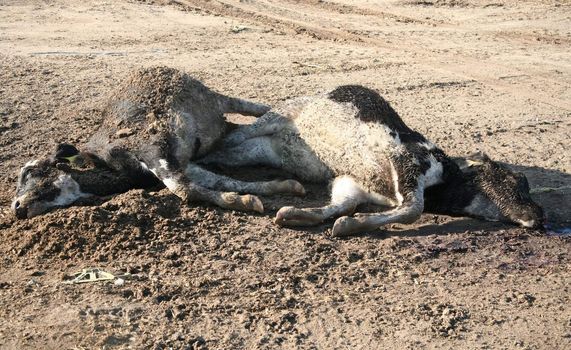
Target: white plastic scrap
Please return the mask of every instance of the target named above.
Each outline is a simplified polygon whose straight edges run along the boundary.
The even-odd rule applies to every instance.
[[[93,282],[114,280],[116,277],[112,274],[108,272],[102,270],[98,268],[85,268],[80,272],[76,273],[74,279],[67,281],[62,282],[68,284],[73,284]]]

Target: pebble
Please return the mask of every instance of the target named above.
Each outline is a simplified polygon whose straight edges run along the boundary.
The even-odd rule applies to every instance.
[[[130,136],[134,134],[134,132],[132,129],[128,128],[124,128],[117,131],[115,135],[119,138],[124,138]]]

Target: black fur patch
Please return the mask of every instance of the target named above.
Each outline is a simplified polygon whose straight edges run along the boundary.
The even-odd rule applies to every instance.
[[[440,149],[438,148],[430,150],[435,159],[443,165],[443,172],[442,177],[443,183],[426,188],[424,193],[425,201],[425,211],[436,214],[459,215],[465,215],[464,210],[473,200],[478,192],[477,186],[474,183],[474,175],[465,174],[460,170],[459,166]]]
[[[172,167],[176,169],[180,168],[180,163],[176,157],[177,143],[176,138],[172,134],[168,133],[165,137],[164,143],[161,146],[161,152],[163,156],[162,158],[166,159],[168,164]]]
[[[420,165],[420,170],[422,174],[426,174],[431,165],[429,160],[431,155],[435,158],[437,162],[441,163],[443,167],[442,181],[447,182],[451,178],[461,176],[461,172],[457,165],[439,148],[428,149],[422,145],[416,142],[412,142],[408,143],[404,142],[406,148],[410,153],[411,155],[416,157]]]
[[[407,127],[393,108],[376,92],[363,86],[355,85],[345,85],[338,87],[329,93],[328,98],[334,101],[344,103],[351,103],[359,110],[357,117],[361,120],[367,122],[377,122],[384,123],[392,129],[398,131]]]
[[[127,191],[129,188],[123,189],[124,186],[130,186],[130,188],[147,188],[155,186],[159,182],[153,173],[144,168],[138,158],[128,151],[120,147],[114,147],[107,152],[109,152],[108,163],[110,172],[100,171],[98,175],[101,179],[107,179],[104,181],[98,181],[103,183],[107,182],[114,183],[116,188],[112,190],[112,193],[118,193]]]
[[[61,158],[65,158],[75,156],[79,154],[79,153],[78,149],[74,146],[69,144],[59,144],[56,149],[56,153],[54,158],[58,159]]]
[[[55,200],[57,196],[61,193],[60,189],[55,187],[49,186],[50,187],[42,188],[37,194],[36,192],[36,196],[40,199],[44,201],[51,201]]]
[[[328,98],[334,101],[342,103],[352,103],[358,110],[357,116],[361,121],[368,122],[382,123],[399,134],[400,138],[403,143],[418,142],[425,142],[426,140],[422,135],[409,128],[403,121],[395,110],[390,105],[386,100],[375,91],[359,85],[344,85],[336,88],[328,94]],[[390,135],[394,137],[393,133]]]
[[[461,176],[455,177],[449,177],[449,180],[441,184],[426,188],[424,193],[425,203],[425,211],[430,213],[439,214],[443,214],[455,216],[461,216],[466,215],[464,210],[473,200],[479,191],[472,178]]]
[[[414,160],[414,154],[407,152],[394,155],[392,161],[394,167],[398,175],[398,188],[400,193],[403,197],[405,203],[410,203],[415,200],[414,196],[418,185],[418,179],[421,173],[425,173],[427,168],[422,164],[420,165],[415,164]]]

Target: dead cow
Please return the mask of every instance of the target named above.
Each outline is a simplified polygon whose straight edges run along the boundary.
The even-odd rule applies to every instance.
[[[241,127],[226,137],[226,148],[208,155],[202,162],[237,166],[264,164],[284,169],[307,181],[316,182],[332,182],[331,204],[318,208],[283,207],[278,212],[274,221],[283,226],[316,225],[330,218],[337,218],[331,235],[340,236],[375,229],[391,223],[411,223],[417,220],[423,211],[511,222],[527,227],[539,227],[543,221],[543,211],[530,197],[528,184],[524,175],[516,173],[482,155],[461,159],[452,159],[422,135],[408,127],[390,105],[376,92],[361,86],[350,85],[339,87],[325,95],[299,98],[286,103],[282,108],[270,111],[250,125]],[[351,215],[358,205],[369,202],[394,208],[383,212]]]
[[[224,113],[238,113],[259,117],[269,110],[268,106],[222,95],[211,90],[198,81],[174,69],[159,67],[139,70],[133,73],[111,94],[108,102],[102,109],[102,123],[81,152],[75,146],[63,144],[59,146],[54,156],[41,160],[30,161],[21,170],[12,209],[18,218],[29,218],[43,213],[55,207],[68,206],[79,199],[95,195],[102,196],[126,191],[132,188],[145,188],[162,182],[166,187],[184,201],[205,201],[225,208],[263,212],[262,202],[255,195],[239,195],[233,192],[260,194],[283,193],[304,194],[303,187],[296,181],[243,182],[214,174],[194,164],[192,160],[208,153],[225,133],[228,125],[225,120]]]

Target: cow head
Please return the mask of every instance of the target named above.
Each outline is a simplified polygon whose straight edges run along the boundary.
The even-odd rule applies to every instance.
[[[508,221],[529,228],[537,228],[542,226],[544,222],[544,213],[541,207],[532,200],[527,179],[522,173],[513,172],[504,165],[493,161],[484,154],[479,153],[465,158],[459,158],[456,162],[465,176],[467,190],[474,191],[473,200],[463,209],[466,214],[492,220]]]
[[[41,160],[35,160],[27,162],[21,169],[18,178],[16,194],[11,207],[15,215],[19,219],[30,218],[44,213],[54,208],[66,206],[76,201],[78,199],[89,195],[81,192],[79,184],[74,180],[70,174],[71,169],[69,164],[74,158],[79,155],[79,151],[75,147],[68,145],[59,145],[55,156]]]

